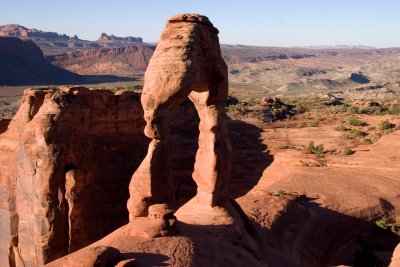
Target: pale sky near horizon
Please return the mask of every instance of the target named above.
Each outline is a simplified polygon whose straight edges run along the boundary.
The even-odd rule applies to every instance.
[[[76,34],[82,39],[91,40],[96,40],[102,32],[119,36],[142,36],[145,42],[156,42],[168,18],[175,14],[182,13],[197,13],[208,16],[213,23],[220,31],[220,43],[268,46],[287,46],[350,45],[362,45],[378,47],[400,47],[400,0],[250,0],[155,0],[151,1],[119,0],[108,1],[100,0],[1,0],[0,5],[0,25],[9,24],[18,24],[31,28],[68,34],[72,36]]]

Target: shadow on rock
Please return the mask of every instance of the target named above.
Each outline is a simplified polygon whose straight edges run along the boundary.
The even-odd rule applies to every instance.
[[[135,253],[131,252],[133,253],[120,253],[120,257],[121,261],[127,259],[135,259],[135,260],[138,264],[138,266],[148,267],[159,266],[169,266],[168,262],[169,258],[168,256],[162,254],[150,253],[140,253],[142,252]]]
[[[263,172],[273,162],[273,157],[267,150],[267,146],[262,143],[261,137],[262,129],[243,121],[226,118],[226,122],[228,129],[228,133],[232,148],[232,177],[229,184],[230,195],[235,198],[242,196],[249,192],[259,181]],[[192,178],[192,174],[194,169],[195,157],[198,146],[198,138],[199,132],[198,128],[199,120],[197,113],[190,101],[185,101],[179,108],[170,121],[171,139],[171,168],[175,191],[175,197],[177,201],[178,207],[182,205],[190,199],[196,194],[196,185]]]
[[[263,241],[290,258],[299,266],[335,266],[339,265],[362,266],[386,266],[390,261],[391,254],[400,240],[400,237],[390,231],[379,228],[373,222],[343,214],[320,206],[311,199],[304,197],[290,200],[285,196],[274,196],[266,193],[244,196],[239,202],[247,213],[255,222],[259,233]]]

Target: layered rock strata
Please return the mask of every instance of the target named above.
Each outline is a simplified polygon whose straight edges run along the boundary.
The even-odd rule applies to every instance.
[[[131,175],[145,155],[148,140],[143,134],[144,123],[143,114],[138,94],[133,92],[114,93],[110,91],[91,90],[81,87],[56,90],[25,90],[21,108],[8,126],[7,131],[0,135],[0,266],[39,266],[90,244],[124,224],[128,222],[128,214],[123,204],[128,198],[128,186]]]

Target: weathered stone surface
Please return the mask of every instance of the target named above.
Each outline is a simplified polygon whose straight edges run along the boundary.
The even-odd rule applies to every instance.
[[[130,222],[131,229],[130,234],[134,236],[149,238],[165,236],[169,236],[175,233],[176,229],[175,230],[176,219],[173,213],[174,211],[168,208],[168,204],[153,204],[148,209],[148,217],[134,217]]]
[[[51,267],[69,267],[73,266],[86,267],[96,267],[119,266],[115,264],[119,262],[120,257],[120,253],[118,249],[112,247],[102,246],[94,246],[96,247],[91,247],[87,249],[72,254],[70,255],[74,257],[66,257],[52,262],[44,266]],[[130,266],[128,265],[119,265],[122,266]]]
[[[148,140],[143,134],[144,122],[138,94],[133,92],[115,93],[109,91],[91,90],[81,87],[56,90],[26,90],[20,109],[9,125],[7,131],[0,135],[0,266],[7,266],[11,265],[38,266],[81,248],[95,241],[128,222],[128,214],[123,204],[128,198],[128,185],[132,173],[144,157]]]
[[[172,16],[161,35],[160,41],[146,71],[143,91],[141,100],[144,110],[144,117],[146,121],[145,135],[153,139],[149,147],[148,154],[133,176],[130,185],[130,198],[128,202],[128,208],[131,220],[148,215],[148,206],[152,204],[165,203],[173,204],[174,202],[170,171],[169,148],[169,130],[168,123],[173,113],[187,97],[194,103],[200,117],[198,149],[194,168],[193,177],[198,187],[196,201],[206,206],[217,206],[226,200],[227,192],[227,183],[230,177],[231,149],[224,120],[224,106],[228,91],[227,67],[221,55],[218,37],[218,31],[206,17],[193,14]]]

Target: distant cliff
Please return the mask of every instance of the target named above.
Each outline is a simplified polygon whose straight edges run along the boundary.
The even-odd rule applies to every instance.
[[[53,32],[45,32],[40,30],[34,29],[30,29],[20,25],[16,24],[7,24],[9,25],[0,26],[0,36],[5,37],[29,38],[31,37],[42,38],[49,38],[68,39],[72,38],[65,34],[60,34]]]
[[[140,37],[130,37],[132,36],[124,37],[119,37],[112,35],[107,35],[106,33],[102,33],[98,39],[98,42],[102,43],[103,42],[110,42],[117,41],[133,43],[143,43],[143,39]]]
[[[140,37],[119,37],[102,33],[99,38],[95,41],[82,40],[77,35],[71,36],[64,34],[59,34],[55,32],[48,32],[39,30],[32,28],[31,29],[17,24],[10,24],[8,25],[0,26],[0,37],[14,37],[22,39],[28,39],[34,41],[42,50],[45,55],[49,55],[60,54],[72,51],[87,49],[102,48],[102,47],[107,48],[122,47],[120,46],[142,44],[144,40]]]
[[[31,85],[54,84],[65,84],[84,80],[81,76],[58,67],[50,63],[45,59],[41,50],[32,40],[23,40],[11,37],[0,37],[0,85]]]
[[[47,57],[48,60],[58,66],[80,74],[102,74],[125,75],[131,75],[134,73],[145,71],[149,61],[154,51],[155,47],[135,45],[137,46],[130,46],[115,48],[104,48],[92,49],[66,53]]]

